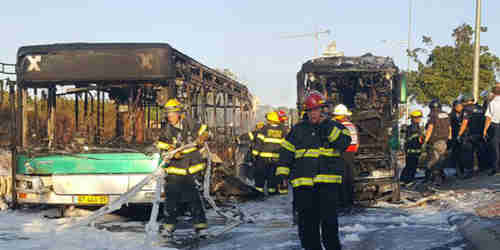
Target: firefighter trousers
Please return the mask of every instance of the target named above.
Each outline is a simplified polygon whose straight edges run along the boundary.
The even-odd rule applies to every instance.
[[[400,178],[401,182],[409,183],[413,181],[414,181],[418,165],[420,154],[416,153],[407,153],[406,158],[406,165],[401,174]]]
[[[256,161],[254,172],[255,186],[259,191],[264,192],[265,186],[267,182],[268,194],[272,195],[277,194],[277,188],[280,178],[276,176],[277,161],[271,158],[266,158],[258,157]]]
[[[178,175],[170,174],[166,176],[165,191],[166,198],[164,208],[165,220],[165,224],[174,228],[177,223],[177,217],[184,215],[185,209],[186,209],[190,212],[192,219],[194,229],[203,229],[207,227],[207,222],[205,213],[200,196],[200,192],[197,187],[195,181],[196,175],[191,174],[189,175]],[[190,156],[180,160],[174,160],[171,162],[171,166],[192,166],[198,163],[202,162],[201,156],[197,151]],[[204,172],[198,172],[199,175]]]
[[[338,194],[341,188],[340,184],[316,184],[313,187],[305,186],[294,188],[293,193],[294,201],[294,206],[298,213],[298,231],[302,246],[305,250],[323,250],[322,242],[325,250],[340,250],[341,248],[339,237],[338,221],[337,212]]]
[[[445,140],[438,140],[430,145],[431,147],[428,153],[428,158],[426,162],[427,167],[426,172],[426,180],[434,182],[436,184],[441,184],[444,180],[444,169],[447,163],[447,144]]]
[[[183,216],[185,211],[184,208],[187,208],[191,215],[194,228],[199,229],[203,229],[207,227],[206,217],[200,196],[199,192],[193,182],[193,185],[189,185],[177,183],[167,183],[165,189],[166,191],[166,200],[164,208],[165,218],[165,224],[175,226],[177,223],[177,219],[179,216]],[[167,182],[171,179],[172,176],[167,177]]]

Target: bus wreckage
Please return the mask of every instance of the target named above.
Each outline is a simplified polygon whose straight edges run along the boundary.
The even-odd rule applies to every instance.
[[[352,122],[357,126],[359,133],[360,146],[355,156],[355,169],[353,169],[354,183],[354,199],[359,203],[370,203],[376,200],[388,200],[399,201],[399,180],[397,172],[397,161],[389,146],[389,142],[392,131],[398,131],[399,90],[401,76],[392,59],[387,57],[381,57],[368,54],[359,57],[346,57],[342,56],[324,57],[310,60],[304,63],[297,75],[297,91],[298,95],[297,104],[298,110],[303,110],[304,97],[309,90],[317,90],[325,95],[332,111],[336,104],[344,103],[352,112]]]
[[[255,119],[254,98],[245,86],[219,72],[198,62],[166,44],[104,44],[74,43],[30,46],[21,47],[18,51],[16,68],[17,82],[11,84],[10,107],[13,119],[11,123],[12,139],[12,175],[15,179],[12,189],[13,204],[50,204],[62,207],[75,206],[106,206],[120,200],[121,195],[129,192],[157,169],[160,159],[153,147],[165,122],[162,107],[168,98],[177,98],[185,104],[185,115],[208,125],[211,136],[204,154],[207,161],[212,163],[206,194],[215,193],[220,200],[240,195],[260,195],[254,188],[236,178],[234,166],[240,154],[236,145],[236,135],[247,132]],[[153,178],[127,197],[126,204],[154,204],[158,178]]]

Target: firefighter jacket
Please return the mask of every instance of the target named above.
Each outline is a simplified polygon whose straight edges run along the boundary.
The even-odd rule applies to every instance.
[[[469,104],[464,106],[463,113],[463,120],[467,120],[468,121],[466,130],[465,131],[464,135],[467,136],[473,136],[482,135],[483,131],[485,118],[484,113],[482,107],[476,104]]]
[[[256,157],[268,159],[277,161],[279,157],[279,152],[281,148],[281,144],[285,136],[286,132],[284,126],[280,125],[276,125],[266,124],[265,126],[258,130],[254,133],[254,146],[252,150],[252,154]]]
[[[288,176],[293,187],[295,188],[303,186],[314,186],[315,183],[342,183],[342,177],[344,169],[344,162],[341,155],[351,143],[351,139],[349,130],[341,124],[328,118],[317,124],[313,124],[308,121],[301,122],[294,126],[281,145],[279,165],[276,171],[276,175],[283,175]]]
[[[342,126],[343,125],[349,130],[351,138],[351,142],[350,144],[345,151],[348,152],[357,152],[359,147],[358,131],[355,125],[349,121],[346,120],[341,122]]]
[[[423,137],[423,133],[422,129],[419,124],[415,123],[412,122],[410,126],[408,128],[406,132],[406,140],[405,149],[407,154],[420,154],[421,152],[421,141],[420,139],[422,135]]]
[[[204,136],[208,133],[206,125],[199,124],[194,122],[188,118],[181,119],[178,126],[167,124],[162,130],[157,147],[163,150],[170,151],[182,145],[188,144],[193,142],[200,137]],[[172,160],[170,166],[164,166],[168,175],[179,175],[183,176],[195,174],[205,169],[205,164],[200,154],[198,145],[182,150],[179,156]],[[190,158],[196,158],[196,160],[185,160]]]

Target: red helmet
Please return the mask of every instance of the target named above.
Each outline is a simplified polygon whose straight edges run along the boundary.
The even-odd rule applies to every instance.
[[[325,106],[325,98],[321,93],[316,91],[313,91],[309,93],[305,100],[305,110],[310,110],[323,107]]]
[[[286,116],[286,112],[283,110],[279,110],[278,113],[280,120],[281,122],[282,120],[282,122],[287,120],[289,118]]]

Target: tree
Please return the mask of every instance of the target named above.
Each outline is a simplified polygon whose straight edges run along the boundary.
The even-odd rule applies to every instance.
[[[427,102],[434,98],[438,98],[444,103],[451,103],[461,93],[472,92],[474,43],[472,38],[474,33],[472,27],[468,24],[463,24],[453,30],[452,36],[455,41],[454,45],[437,46],[433,47],[433,43],[431,37],[423,36],[422,42],[425,44],[425,48],[417,48],[407,53],[411,56],[418,65],[418,70],[410,73],[408,88],[410,94],[415,96],[419,102]],[[479,90],[490,89],[496,82],[496,76],[499,72],[500,64],[499,58],[491,52],[487,46],[481,46]],[[427,56],[425,62],[420,59],[421,56]],[[485,32],[487,28],[483,27],[480,31]]]

